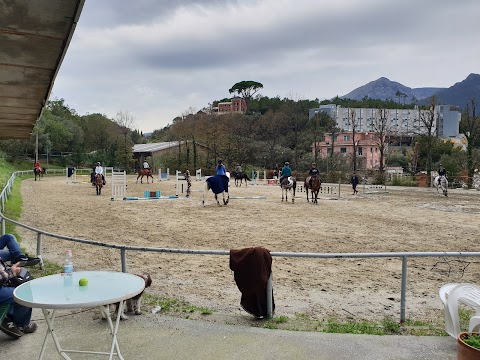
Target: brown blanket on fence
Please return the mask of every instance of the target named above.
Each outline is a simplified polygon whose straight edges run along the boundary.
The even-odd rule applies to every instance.
[[[260,247],[248,248],[237,250],[230,250],[230,268],[234,273],[234,278],[238,288],[242,294],[240,303],[244,310],[253,315],[259,318],[267,316],[267,297],[266,292],[267,282],[271,273],[272,258],[268,249]],[[273,306],[272,310],[276,309],[273,301]]]

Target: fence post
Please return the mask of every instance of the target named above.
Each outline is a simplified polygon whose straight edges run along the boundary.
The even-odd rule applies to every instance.
[[[267,282],[267,287],[266,292],[267,292],[266,296],[267,304],[267,315],[270,319],[272,317],[273,313],[273,293],[272,276],[272,272]]]
[[[401,284],[401,288],[400,319],[400,323],[404,323],[405,321],[405,315],[406,299],[406,295],[407,263],[407,256],[402,256],[402,271]]]
[[[342,197],[341,196],[341,189],[340,191],[341,187],[341,179],[339,179],[338,182],[338,198]]]
[[[43,259],[41,254],[42,244],[42,233],[37,233],[37,245],[36,256],[40,258],[41,259],[40,264],[40,269],[43,269]]]
[[[127,271],[128,273],[127,268],[126,255],[126,251],[124,247],[122,248],[121,249],[121,262],[122,272],[126,273]]]
[[[2,216],[1,221],[1,234],[2,236],[5,235],[5,220]]]

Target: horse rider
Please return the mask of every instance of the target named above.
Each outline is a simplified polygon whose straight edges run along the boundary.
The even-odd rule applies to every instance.
[[[102,167],[100,162],[97,162],[95,169],[95,177],[98,173],[99,174],[102,176],[103,185],[107,184],[106,183],[105,178],[103,172],[103,167]]]
[[[151,169],[150,166],[146,160],[145,160],[143,164],[143,169],[147,171],[147,173],[151,173]]]
[[[282,171],[282,175],[279,180],[280,186],[283,180],[284,179],[289,177],[292,176],[292,170],[291,170],[289,162],[287,161],[281,171]]]
[[[275,178],[278,178],[279,170],[279,168],[278,164],[275,164],[273,168],[273,173]]]
[[[310,178],[309,179],[309,186],[311,189],[312,185],[312,181],[314,176],[319,176],[319,171],[316,165],[316,163],[312,163],[311,167],[308,174]]]
[[[40,162],[37,160],[36,161],[34,164],[34,169],[39,169],[39,172],[43,171],[42,170]]]
[[[350,182],[352,184],[353,194],[351,195],[354,195],[358,193],[358,190],[357,192],[356,188],[359,182],[359,179],[355,172],[353,172],[351,177]]]
[[[443,175],[446,179],[446,170],[443,166],[441,162],[439,165],[438,175],[435,180],[437,184],[441,185],[440,184],[441,178]]]
[[[236,169],[235,171],[237,175],[238,175],[242,174],[243,170],[242,172],[242,165],[241,167],[240,163],[237,163]]]
[[[224,165],[223,164],[222,160],[218,160],[216,170],[216,175],[226,176],[226,169]]]
[[[184,173],[184,177],[187,183],[187,189],[186,196],[188,199],[191,193],[191,178],[189,170],[187,169]]]
[[[222,161],[223,160],[218,160],[216,168],[216,175],[222,176],[224,180],[225,193],[226,192],[228,192],[228,184],[229,180],[227,176],[226,175],[226,169]]]

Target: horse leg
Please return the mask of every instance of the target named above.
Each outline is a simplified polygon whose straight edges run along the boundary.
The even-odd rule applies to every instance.
[[[284,189],[283,188],[281,189],[282,193],[282,203],[284,200]]]
[[[139,179],[141,175],[140,174],[137,176],[136,183],[138,183],[138,179]]]

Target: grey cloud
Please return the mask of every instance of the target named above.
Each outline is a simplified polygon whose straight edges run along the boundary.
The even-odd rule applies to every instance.
[[[200,7],[223,6],[227,4],[237,4],[241,0],[91,0],[86,2],[80,19],[81,23],[87,26],[104,27],[112,27],[124,25],[139,24],[147,24],[172,14],[177,8],[197,6]]]

